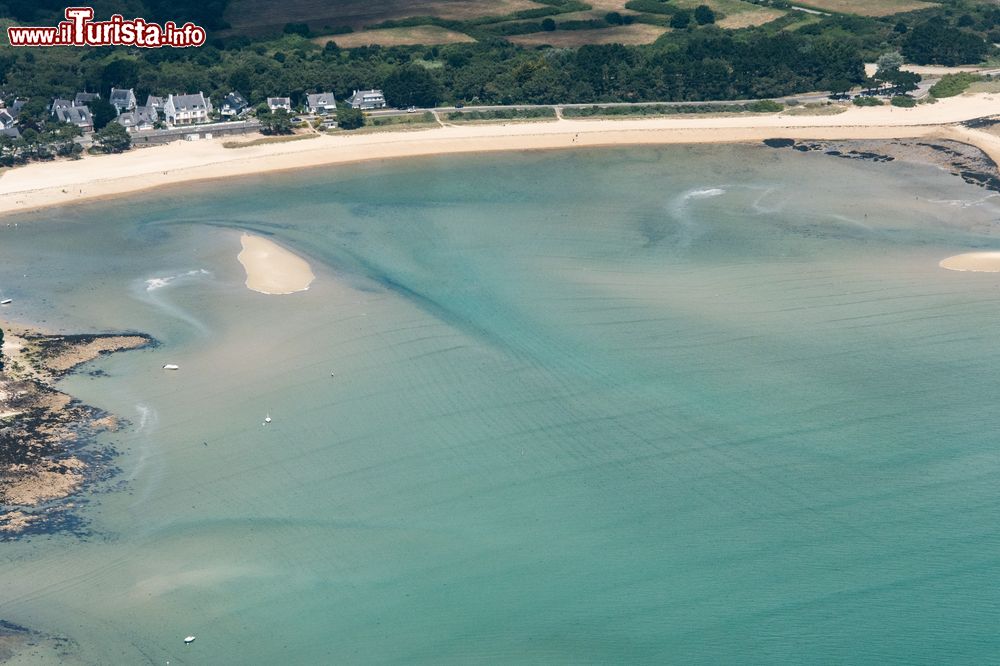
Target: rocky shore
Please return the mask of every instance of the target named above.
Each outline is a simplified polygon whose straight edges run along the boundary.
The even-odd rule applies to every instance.
[[[765,140],[765,144],[773,148],[789,148],[803,152],[821,152],[831,157],[879,162],[891,162],[897,160],[933,164],[943,168],[967,182],[1000,193],[1000,171],[996,162],[980,149],[967,143],[948,139],[922,140],[837,140],[809,141],[777,138]],[[995,121],[983,119],[982,123]]]
[[[105,354],[155,345],[152,337],[141,334],[46,335],[0,324],[3,331],[0,353],[0,542],[32,533],[43,533],[61,529],[82,533],[82,523],[73,510],[76,506],[72,499],[85,485],[110,478],[114,474],[113,449],[95,444],[95,435],[116,430],[122,425],[116,417],[84,404],[54,387],[56,381],[82,364]]]

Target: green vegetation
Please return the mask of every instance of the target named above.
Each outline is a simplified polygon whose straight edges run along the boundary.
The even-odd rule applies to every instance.
[[[955,96],[964,92],[974,83],[983,80],[982,76],[972,73],[957,73],[955,74],[946,74],[936,83],[930,89],[930,94],[937,98],[942,98]]]
[[[99,150],[106,153],[120,153],[128,150],[131,146],[131,137],[125,128],[118,123],[109,123],[108,125],[94,134],[94,141]]]
[[[265,102],[257,106],[256,115],[261,124],[261,133],[269,135],[292,134],[292,124],[291,120],[292,116],[284,109],[270,110]]]
[[[281,143],[314,138],[320,136],[317,134],[294,134],[296,135],[274,136],[257,138],[249,141],[226,141],[222,144],[224,148],[232,149],[277,143]]]
[[[364,126],[366,120],[363,112],[359,109],[355,109],[345,105],[337,109],[337,123],[340,128],[346,130],[352,130],[360,128]]]
[[[873,97],[855,97],[853,100],[853,104],[860,107],[881,106],[885,104],[877,98]]]
[[[576,107],[564,108],[563,117],[581,117],[646,116],[718,113],[752,113],[777,112],[784,109],[783,105],[769,100],[742,104],[712,104],[660,105],[600,106]]]
[[[460,111],[450,112],[447,116],[448,120],[456,121],[499,120],[529,119],[540,118],[555,118],[555,110],[549,106],[540,108],[514,109],[500,109],[481,111],[477,110],[469,111]]]
[[[911,97],[903,95],[892,96],[890,102],[892,106],[908,108],[915,107],[918,101]]]

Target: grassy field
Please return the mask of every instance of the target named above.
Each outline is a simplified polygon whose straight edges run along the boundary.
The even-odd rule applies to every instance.
[[[418,26],[410,27],[370,30],[351,33],[319,37],[311,40],[320,45],[324,45],[329,41],[334,41],[340,48],[352,48],[369,45],[394,46],[423,44],[428,45],[448,44],[475,41],[474,39],[462,33],[435,26]]]
[[[772,21],[785,15],[785,11],[768,7],[764,7],[740,0],[674,0],[672,4],[692,10],[702,4],[706,4],[718,13],[726,15],[717,22],[720,27],[730,29],[736,29],[759,25]]]
[[[586,44],[604,44],[617,43],[629,45],[653,43],[667,28],[645,24],[636,23],[628,26],[614,26],[606,28],[589,30],[571,30],[534,33],[506,37],[508,41],[525,46],[549,45],[555,47],[574,47]]]
[[[803,2],[796,2],[799,6],[825,11],[854,14],[866,16],[885,16],[932,7],[935,3],[918,0],[807,0]]]
[[[297,134],[281,136],[274,136],[262,137],[245,141],[236,140],[223,142],[223,148],[241,148],[274,143],[282,143],[295,141],[316,138],[319,134],[310,133],[308,134]]]
[[[417,16],[431,16],[462,21],[485,16],[505,15],[516,11],[546,7],[530,0],[285,0],[278,2],[272,0],[230,0],[224,18],[231,24],[234,33],[255,34],[281,31],[286,23],[306,23],[317,33],[343,26],[350,26],[356,30],[388,20]]]

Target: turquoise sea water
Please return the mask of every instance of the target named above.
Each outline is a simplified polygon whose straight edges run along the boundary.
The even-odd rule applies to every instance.
[[[1000,275],[946,272],[936,262],[958,252],[999,247],[1000,199],[929,166],[856,162],[749,146],[508,154],[370,164],[195,186],[0,220],[0,295],[16,299],[4,316],[65,331],[141,330],[158,337],[159,348],[110,356],[63,382],[66,391],[131,420],[132,427],[105,438],[120,448],[118,484],[91,496],[81,510],[91,536],[58,534],[0,545],[0,618],[70,640],[61,657],[41,646],[13,663],[161,664],[540,663],[991,663],[999,660],[1000,482]],[[278,298],[248,291],[237,258],[241,229],[265,234],[309,259],[318,278],[308,292]]]

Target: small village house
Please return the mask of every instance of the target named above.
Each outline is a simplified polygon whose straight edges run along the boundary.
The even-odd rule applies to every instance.
[[[61,106],[56,108],[54,114],[59,121],[69,123],[75,125],[85,132],[93,131],[93,120],[90,110],[85,106],[71,106]]]
[[[151,130],[158,119],[158,114],[152,107],[142,106],[122,113],[116,118],[114,122],[119,122],[128,132]]]
[[[74,102],[70,100],[61,98],[54,98],[50,106],[50,115],[56,115],[57,110],[71,108],[75,106]]]
[[[221,117],[228,118],[233,118],[238,117],[247,112],[249,105],[246,100],[239,92],[233,91],[226,95],[219,109]]]
[[[366,110],[384,108],[386,104],[383,92],[377,89],[354,91],[349,101],[352,108]]]
[[[75,94],[74,103],[75,106],[85,106],[93,101],[101,98],[99,93],[79,92]]]
[[[137,99],[132,89],[124,89],[112,88],[109,97],[109,103],[116,108],[118,114],[134,110],[137,105]]]
[[[152,108],[159,113],[163,113],[165,106],[165,98],[151,95],[149,95],[146,102],[145,106]]]
[[[309,113],[316,114],[336,113],[336,101],[333,92],[325,92],[323,93],[311,94],[307,95],[306,107]]]
[[[13,115],[6,109],[0,109],[0,128],[5,130],[14,127],[16,121]]]
[[[200,92],[196,94],[182,95],[169,95],[164,105],[164,112],[167,122],[172,125],[188,125],[208,122],[211,109],[211,102]]]
[[[267,107],[273,112],[279,109],[283,109],[286,111],[291,112],[291,102],[289,97],[267,97]]]

